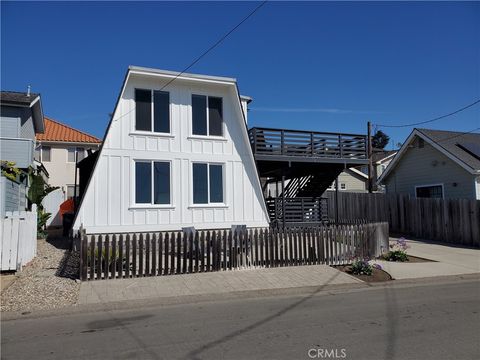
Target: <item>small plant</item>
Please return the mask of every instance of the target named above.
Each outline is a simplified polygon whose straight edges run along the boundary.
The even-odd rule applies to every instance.
[[[17,177],[21,174],[21,170],[14,165],[17,163],[10,161],[3,161],[2,159],[1,164],[2,175],[9,179],[13,181],[17,181]]]
[[[408,247],[405,238],[401,237],[403,238],[398,239],[395,244],[391,245],[390,248],[391,249],[388,253],[384,255],[384,259],[388,261],[403,262],[409,261],[408,258],[408,254],[407,256],[406,250]]]
[[[369,265],[368,259],[358,259],[353,262],[351,266],[351,273],[355,275],[368,275],[368,276],[372,275],[374,267],[370,264]]]
[[[51,213],[47,213],[43,208],[39,208],[37,212],[37,237],[43,239],[47,237],[46,230],[45,232],[46,223],[51,216]]]

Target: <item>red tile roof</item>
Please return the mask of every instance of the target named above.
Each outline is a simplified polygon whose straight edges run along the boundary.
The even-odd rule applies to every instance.
[[[36,134],[36,139],[39,141],[48,141],[71,142],[96,143],[101,143],[101,140],[96,137],[71,127],[49,118],[44,117],[45,123],[45,132],[42,134]]]

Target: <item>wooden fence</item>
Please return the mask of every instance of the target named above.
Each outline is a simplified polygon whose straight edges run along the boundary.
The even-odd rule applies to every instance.
[[[350,263],[355,258],[377,257],[388,249],[388,223],[372,223],[370,224],[328,226],[277,231],[273,229],[251,229],[244,231],[233,232],[229,230],[211,231],[198,231],[189,235],[179,232],[172,232],[98,235],[81,233],[80,246],[80,280],[87,280],[140,277],[230,270],[263,267],[280,267],[318,264],[337,265]]]
[[[480,200],[413,198],[408,195],[390,194],[373,194],[338,192],[338,213],[340,221],[362,220],[369,221],[389,221],[391,232],[414,236],[420,238],[476,247],[480,247]],[[332,221],[336,218],[335,192],[328,192],[329,215]]]
[[[6,212],[5,218],[0,219],[0,250],[1,262],[0,267],[2,271],[19,270],[36,256],[37,246],[37,218],[36,205],[34,204],[31,212],[24,211]]]

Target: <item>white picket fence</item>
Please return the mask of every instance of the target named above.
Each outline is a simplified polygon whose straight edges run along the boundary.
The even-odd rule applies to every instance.
[[[6,212],[5,218],[0,219],[0,250],[1,260],[0,267],[2,271],[9,270],[21,270],[23,266],[32,260],[36,256],[37,248],[37,209],[35,203],[30,211],[24,211]]]

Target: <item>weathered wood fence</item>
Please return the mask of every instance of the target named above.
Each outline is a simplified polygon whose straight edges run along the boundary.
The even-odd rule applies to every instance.
[[[199,231],[187,235],[181,232],[172,232],[98,235],[81,233],[80,241],[80,280],[87,280],[140,277],[231,270],[256,267],[280,267],[319,264],[336,265],[351,263],[353,259],[379,256],[388,249],[388,222],[366,224],[313,227],[280,231],[272,229],[252,229],[232,232],[231,230]]]
[[[391,232],[414,236],[421,238],[470,246],[480,247],[480,201],[464,199],[445,199],[414,198],[407,195],[373,193],[375,194],[338,192],[338,214],[340,221],[360,220],[371,221],[389,221]],[[332,221],[335,219],[336,209],[334,192],[328,192],[329,215]]]
[[[5,218],[0,219],[0,267],[2,271],[19,270],[36,256],[37,246],[37,215],[36,206],[34,203],[32,211],[24,211],[6,212]]]

